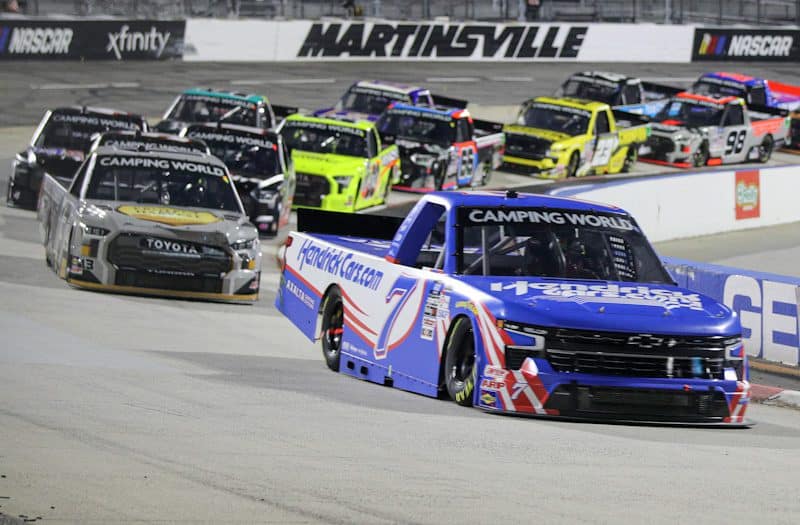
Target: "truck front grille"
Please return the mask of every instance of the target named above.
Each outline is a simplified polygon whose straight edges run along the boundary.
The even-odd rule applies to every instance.
[[[312,174],[298,172],[296,175],[296,185],[294,199],[294,204],[302,206],[319,207],[322,205],[322,198],[331,192],[330,183],[326,177]]]
[[[110,242],[108,250],[108,260],[119,270],[141,271],[152,274],[160,274],[172,277],[209,276],[218,278],[223,274],[230,271],[232,263],[230,254],[219,247],[211,246],[174,239],[167,239],[136,233],[122,233]],[[175,243],[179,244],[179,249],[175,249]]]
[[[552,142],[540,138],[526,135],[512,134],[506,134],[505,154],[511,156],[534,160],[540,160],[545,157]]]

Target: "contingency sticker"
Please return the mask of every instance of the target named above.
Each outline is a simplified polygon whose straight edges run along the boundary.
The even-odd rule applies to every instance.
[[[434,283],[432,288],[425,302],[422,319],[421,335],[419,336],[424,340],[432,341],[434,337],[437,323],[437,319],[449,320],[449,307],[450,297],[447,292],[443,287],[442,283]]]
[[[116,210],[121,213],[138,219],[167,224],[173,226],[198,225],[210,224],[222,220],[211,212],[202,212],[165,207],[155,206],[141,206],[125,205],[120,207]]]

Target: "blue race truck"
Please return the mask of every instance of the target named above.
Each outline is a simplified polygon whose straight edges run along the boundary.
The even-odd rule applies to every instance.
[[[580,418],[746,426],[744,416],[749,398],[748,365],[737,316],[723,304],[675,285],[633,218],[618,208],[581,201],[509,192],[438,192],[425,195],[405,218],[304,211],[298,212],[298,231],[290,233],[282,257],[282,274],[275,306],[311,340],[319,340],[328,367],[343,374],[429,396],[447,395],[458,404],[503,413]]]

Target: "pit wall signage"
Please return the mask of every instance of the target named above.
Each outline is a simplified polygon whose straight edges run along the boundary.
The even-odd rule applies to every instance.
[[[735,176],[735,214],[736,220],[751,219],[760,217],[760,172],[757,170],[736,171]]]
[[[652,24],[521,23],[517,22],[501,23],[443,21],[352,20],[327,18],[323,21],[301,20],[236,20],[191,18],[186,21],[186,52],[183,59],[194,61],[345,61],[350,60],[417,61],[441,60],[445,61],[574,62],[662,62],[685,63],[690,61],[694,29],[690,26],[672,26]]]
[[[692,61],[730,61],[745,62],[760,61],[783,62],[797,62],[800,57],[800,30],[794,29],[767,28],[759,29],[721,28],[701,28],[697,27],[695,33],[692,54]]]
[[[800,366],[800,320],[798,313],[800,306],[800,279],[715,265],[705,264],[673,258],[664,258],[663,262],[678,284],[694,292],[706,295],[726,305],[738,314],[742,327],[743,344],[748,355],[792,366]]]
[[[110,20],[75,20],[61,19],[35,20],[15,19],[11,20],[0,20],[0,60],[157,60],[178,59],[183,56],[186,21]]]

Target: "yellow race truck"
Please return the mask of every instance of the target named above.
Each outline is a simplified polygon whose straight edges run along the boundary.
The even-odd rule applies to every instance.
[[[503,164],[507,169],[530,174],[545,178],[562,178],[629,171],[636,161],[639,146],[646,141],[651,131],[647,117],[612,109],[608,104],[573,98],[536,97],[523,103],[516,123],[504,126],[506,140]]]

